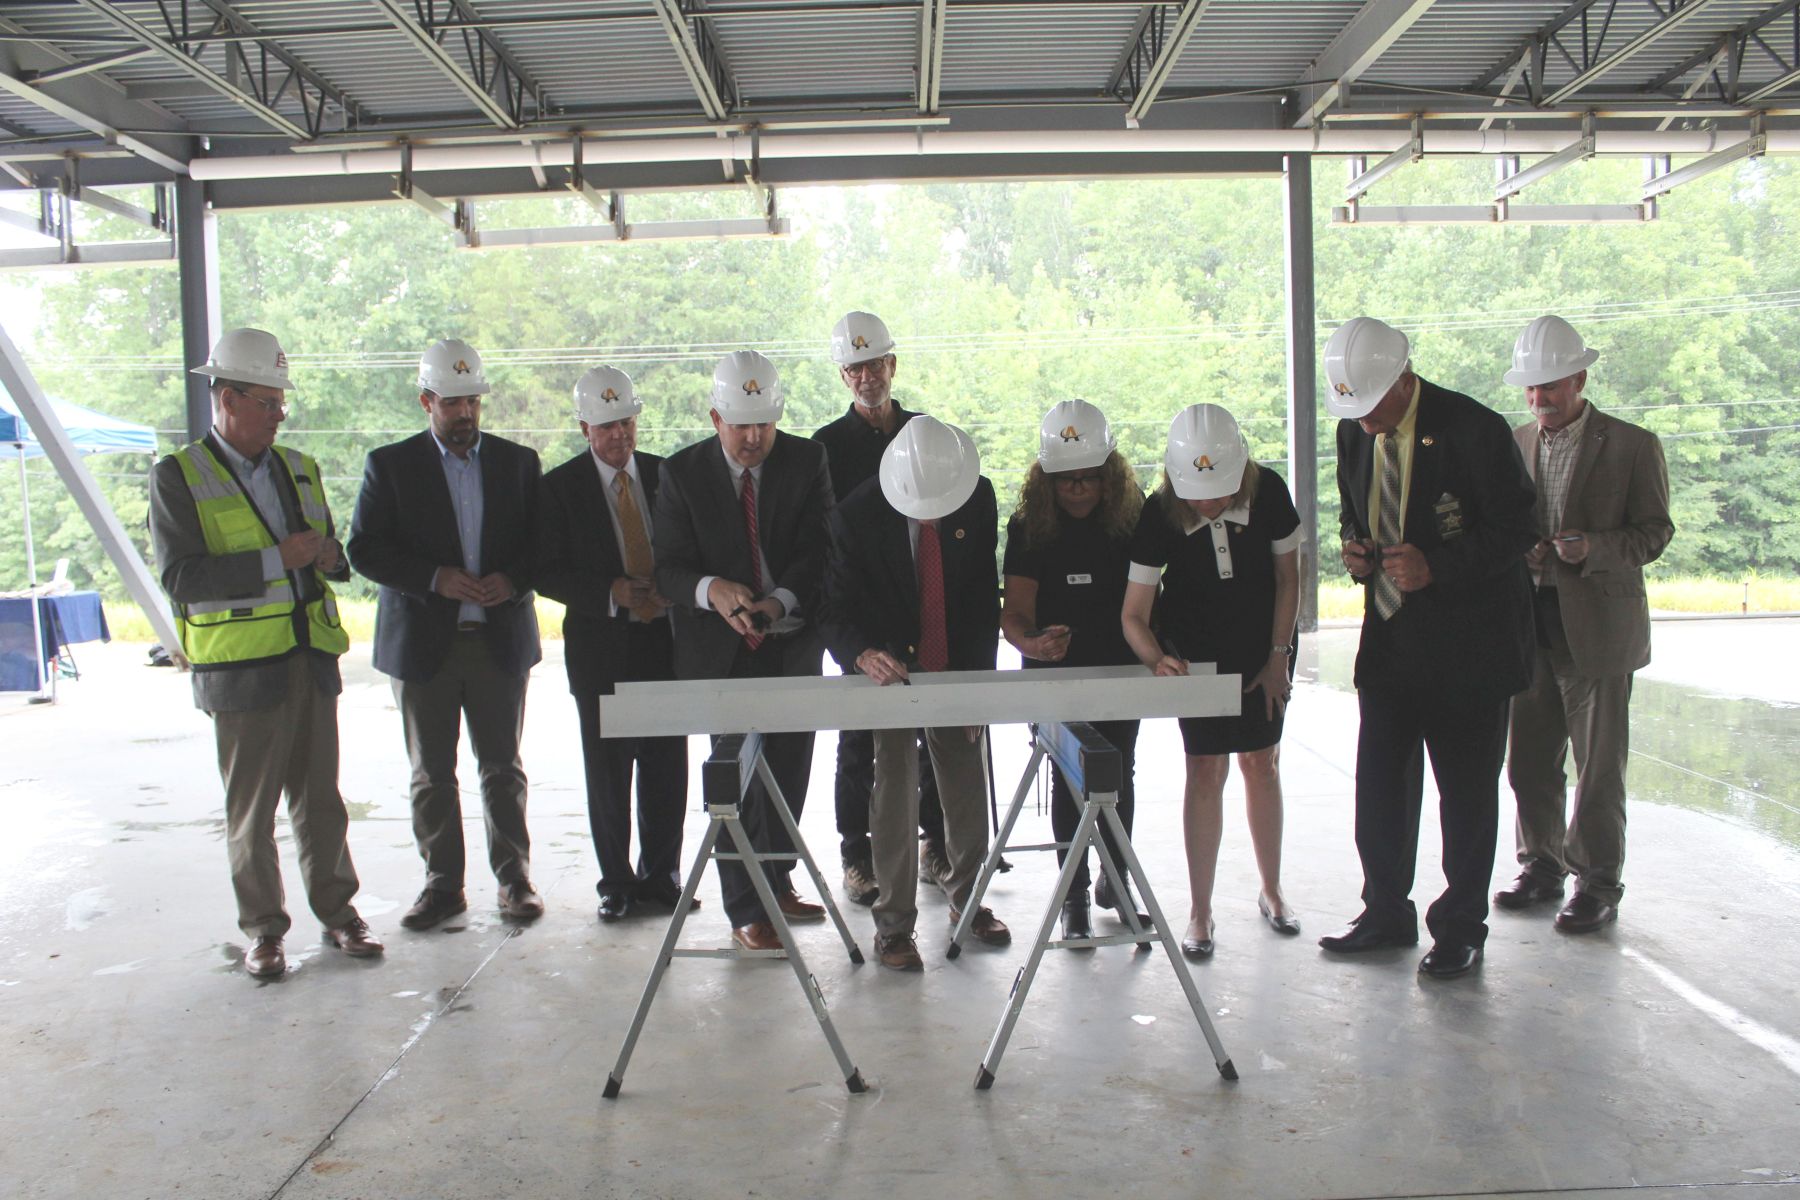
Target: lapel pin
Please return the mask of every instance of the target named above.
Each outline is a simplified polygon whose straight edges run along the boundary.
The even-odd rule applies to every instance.
[[[1421,439],[1421,444],[1428,447],[1434,445],[1434,439],[1428,435]]]
[[[965,538],[965,529],[959,528],[954,531],[954,537],[959,540]]]

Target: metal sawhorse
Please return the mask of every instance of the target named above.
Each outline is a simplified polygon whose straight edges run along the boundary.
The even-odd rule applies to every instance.
[[[1045,951],[1051,948],[1081,948],[1134,942],[1141,950],[1158,941],[1162,945],[1223,1078],[1234,1081],[1238,1075],[1209,1018],[1204,1004],[1117,812],[1117,796],[1123,780],[1122,756],[1090,725],[1083,722],[1045,722],[1033,726],[1033,751],[997,836],[989,850],[946,955],[955,959],[1004,850],[1055,850],[1061,843],[1008,847],[1008,842],[1043,759],[1050,756],[1061,770],[1069,787],[1084,798],[1083,810],[1027,961],[1016,976],[1004,1011],[978,1070],[974,1087],[983,1090],[990,1088]],[[1055,922],[1076,870],[1091,845],[1099,851],[1102,870],[1117,895],[1130,895],[1123,887],[1125,876],[1099,833],[1099,822],[1105,821],[1151,918],[1151,930],[1143,929],[1129,904],[1124,911],[1128,933],[1078,939],[1053,939]]]
[[[615,1064],[603,1089],[604,1098],[617,1098],[628,1063],[666,970],[675,957],[742,958],[787,958],[852,1094],[867,1090],[859,1069],[852,1063],[828,1013],[820,987],[806,966],[791,928],[779,906],[762,867],[763,862],[800,860],[807,869],[854,965],[865,961],[802,837],[779,786],[763,755],[763,734],[753,732],[720,736],[702,770],[703,798],[709,821]],[[676,946],[707,864],[712,859],[743,861],[770,921],[781,938],[784,950],[749,951],[736,947],[717,949],[685,949]],[[793,853],[758,852],[741,824],[741,800],[752,781],[761,778],[774,812],[794,845]],[[736,852],[717,849],[722,830],[728,832]]]

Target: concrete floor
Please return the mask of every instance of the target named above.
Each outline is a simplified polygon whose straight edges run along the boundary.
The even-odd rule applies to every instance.
[[[1317,681],[1301,684],[1286,739],[1287,889],[1306,936],[1281,940],[1261,923],[1241,804],[1230,812],[1218,892],[1218,956],[1193,972],[1241,1080],[1220,1079],[1165,958],[1118,948],[1048,955],[991,1092],[970,1086],[1026,948],[975,949],[948,963],[942,899],[922,897],[922,977],[851,966],[828,926],[804,930],[801,943],[870,1092],[849,1096],[788,968],[776,962],[676,961],[615,1102],[599,1098],[664,925],[652,918],[598,926],[573,717],[556,654],[537,671],[527,741],[537,874],[549,914],[523,931],[498,920],[489,883],[472,878],[470,914],[426,935],[396,926],[421,877],[408,829],[401,733],[386,685],[355,652],[340,713],[363,912],[390,944],[386,961],[364,964],[318,948],[308,917],[296,922],[286,980],[258,985],[240,971],[209,728],[179,675],[144,667],[138,646],[82,647],[83,675],[53,708],[0,701],[0,1025],[0,1195],[8,1197],[353,1197],[1068,1196],[1133,1192],[1143,1197],[1606,1196],[1646,1187],[1706,1196],[1800,1192],[1800,1016],[1792,997],[1800,953],[1800,791],[1795,785],[1798,624],[1708,622],[1658,626],[1658,664],[1639,681],[1629,894],[1620,925],[1591,938],[1557,935],[1546,912],[1496,915],[1484,970],[1448,985],[1420,981],[1413,951],[1335,962],[1313,943],[1359,910],[1350,795],[1356,704],[1343,685],[1352,631],[1308,639]],[[1185,915],[1177,733],[1157,721],[1140,742],[1139,850],[1167,908]],[[1044,909],[1052,859],[1021,853],[989,899],[1024,937]],[[821,739],[804,828],[813,847],[833,859],[829,735]],[[721,945],[725,932],[710,871],[687,943]],[[1022,733],[995,731],[1003,793],[1023,765]],[[1428,815],[1416,897],[1436,895],[1436,831]],[[848,918],[866,948],[871,919],[856,908]],[[1048,819],[1027,812],[1028,836],[1046,840]]]

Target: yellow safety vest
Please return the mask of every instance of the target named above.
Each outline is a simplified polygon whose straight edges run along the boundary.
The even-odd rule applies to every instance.
[[[196,671],[259,663],[283,658],[304,645],[338,656],[349,646],[328,581],[314,570],[323,594],[305,605],[304,617],[297,615],[293,583],[285,571],[265,581],[262,595],[176,605],[177,623],[184,654]],[[220,555],[264,550],[277,542],[229,468],[201,441],[189,445],[177,453],[178,463],[194,501],[209,554]],[[330,537],[330,520],[317,461],[297,451],[278,446],[272,448],[295,484],[304,520],[321,535]]]

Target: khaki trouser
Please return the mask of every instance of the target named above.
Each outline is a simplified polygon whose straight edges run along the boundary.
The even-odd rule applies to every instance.
[[[275,833],[275,814],[284,791],[306,894],[313,913],[325,928],[339,928],[358,916],[350,902],[360,886],[346,843],[348,817],[338,786],[339,751],[335,696],[318,688],[306,652],[288,658],[286,685],[281,701],[271,709],[213,714],[220,771],[225,790],[228,852],[241,929],[248,937],[283,936],[289,929]]]
[[[1540,881],[1554,884],[1573,872],[1579,890],[1611,906],[1620,903],[1625,845],[1625,781],[1629,742],[1629,703],[1634,676],[1628,674],[1591,678],[1577,675],[1559,625],[1537,649],[1532,686],[1512,699],[1508,778],[1517,799],[1518,862]],[[1573,810],[1568,812],[1565,764],[1572,747],[1576,774]]]
[[[917,917],[919,774],[916,729],[874,731],[874,778],[870,818],[872,859],[880,895],[872,908],[877,932],[888,937],[913,931]],[[988,828],[982,741],[970,741],[963,726],[925,729],[944,817],[945,853],[951,867],[950,894],[958,903],[966,901],[987,851]]]

